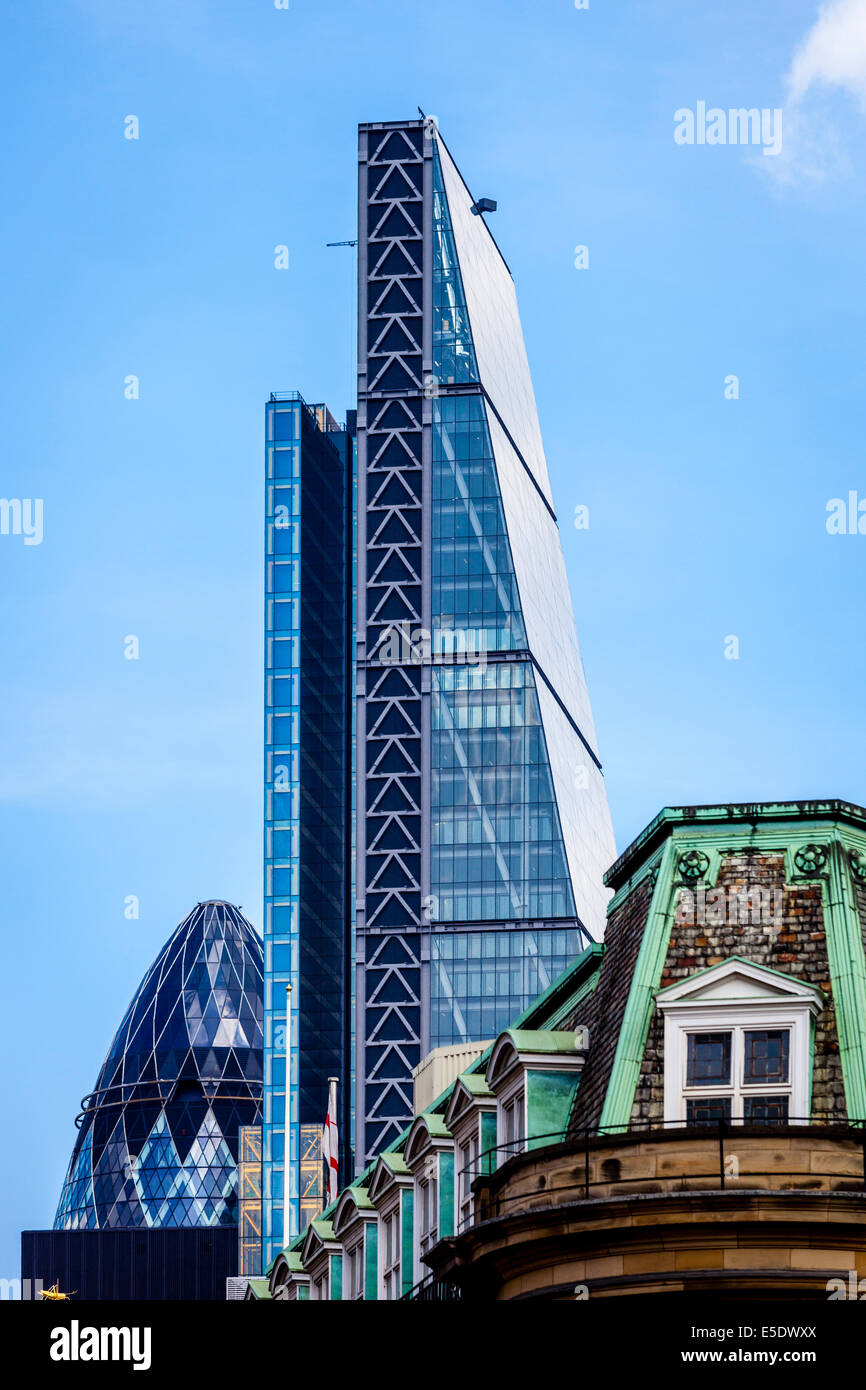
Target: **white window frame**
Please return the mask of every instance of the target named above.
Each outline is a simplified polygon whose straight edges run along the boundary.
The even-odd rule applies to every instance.
[[[426,1159],[416,1175],[414,1199],[415,1221],[416,1283],[420,1282],[431,1271],[423,1262],[423,1255],[437,1243],[439,1238],[439,1166],[438,1153],[434,1152]]]
[[[379,1214],[379,1266],[380,1290],[383,1301],[395,1301],[401,1297],[401,1210],[402,1204],[398,1193],[397,1200]],[[389,1242],[393,1237],[393,1244],[389,1259]]]
[[[361,1237],[350,1246],[345,1247],[343,1266],[343,1278],[344,1298],[348,1301],[363,1300],[365,1295],[365,1268],[364,1253],[365,1249],[364,1234],[362,1229]]]
[[[470,1184],[477,1175],[478,1163],[480,1155],[480,1117],[476,1117],[474,1124],[467,1134],[456,1147],[457,1163],[456,1183],[458,1196],[457,1229],[458,1233],[462,1232],[474,1222],[474,1195]]]
[[[527,1077],[526,1070],[518,1064],[515,1077],[497,1098],[497,1144],[499,1148],[498,1162],[497,1166],[501,1166],[509,1158],[525,1150],[526,1145],[527,1089]]]
[[[657,1001],[664,1018],[664,1123],[686,1125],[686,1099],[730,1096],[732,1122],[743,1122],[743,1095],[789,1095],[789,1123],[808,1123],[810,1100],[810,1039],[812,1019],[821,1008],[821,992],[791,977],[773,979],[773,973],[745,962],[730,961],[668,989]],[[762,1030],[789,1030],[789,1082],[742,1084],[745,1031]],[[731,1084],[687,1087],[688,1035],[730,1031],[732,1035]],[[716,986],[731,990],[727,998],[719,991],[700,995]]]

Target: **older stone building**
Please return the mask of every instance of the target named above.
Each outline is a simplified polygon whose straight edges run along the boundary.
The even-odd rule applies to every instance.
[[[350,1286],[354,1297],[460,1298],[474,1300],[605,1298],[640,1293],[823,1298],[866,1277],[866,810],[840,801],[665,809],[605,875],[612,891],[605,942],[589,949],[437,1098],[323,1218],[322,1231],[300,1239],[271,1271],[271,1294],[278,1298],[331,1297]],[[338,1267],[352,1244],[351,1267],[364,1273],[347,1281]],[[327,1286],[319,1272],[326,1250],[332,1269]]]

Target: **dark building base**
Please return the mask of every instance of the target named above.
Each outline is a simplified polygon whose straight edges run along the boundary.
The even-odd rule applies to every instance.
[[[62,1292],[74,1292],[75,1300],[225,1300],[227,1277],[237,1274],[238,1256],[238,1235],[236,1226],[196,1229],[133,1229],[80,1231],[50,1230],[22,1232],[22,1281],[41,1281],[45,1289],[58,1282]],[[22,1286],[38,1299],[33,1282]]]

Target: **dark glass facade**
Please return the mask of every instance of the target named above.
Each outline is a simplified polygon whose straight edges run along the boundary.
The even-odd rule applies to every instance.
[[[143,1301],[225,1301],[227,1278],[237,1274],[237,1240],[235,1228],[219,1227],[211,1229],[170,1228],[94,1230],[26,1231],[22,1233],[22,1280],[40,1281],[46,1289],[57,1282],[63,1291],[74,1293],[72,1306],[91,1300]]]
[[[235,1226],[237,1219],[238,1128],[258,1121],[261,1115],[263,958],[260,936],[239,910],[226,902],[200,903],[176,929],[141,983],[116,1034],[91,1095],[87,1097],[55,1221],[57,1230]]]
[[[266,406],[265,902],[265,1080],[262,1168],[264,1266],[283,1246],[284,1229],[297,1230],[302,1211],[306,1219],[321,1208],[321,1188],[311,1156],[326,1113],[329,1075],[340,1079],[344,1137],[349,1131],[351,1024],[351,935],[350,931],[352,730],[351,726],[352,522],[354,428],[351,414],[345,429],[338,426],[324,406],[310,406],[296,393],[274,393]],[[291,983],[291,1047],[286,1051],[286,986]],[[288,1054],[289,1154],[285,1153]]]

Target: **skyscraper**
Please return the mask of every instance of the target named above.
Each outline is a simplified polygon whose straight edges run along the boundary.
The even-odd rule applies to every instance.
[[[199,903],[176,928],[140,984],[118,1028],[92,1093],[84,1099],[76,1140],[54,1225],[58,1231],[107,1231],[128,1228],[187,1228],[233,1225],[237,1219],[238,1128],[261,1119],[262,1027],[262,949],[259,935],[236,906],[218,900]]]
[[[512,277],[477,201],[473,198],[432,120],[361,125],[359,145],[358,613],[357,620],[356,1156],[359,1164],[395,1138],[412,1114],[411,1070],[431,1047],[493,1037],[603,929],[606,894],[601,878],[616,852]]]
[[[340,427],[324,405],[308,405],[297,392],[273,393],[266,405],[266,526],[264,943],[265,947],[264,1074],[262,1149],[262,1251],[264,1267],[283,1246],[285,1228],[294,1231],[322,1208],[321,1128],[326,1113],[329,1075],[340,1078],[343,1138],[350,1135],[351,1001],[351,727],[352,531],[354,411]],[[290,1153],[285,1153],[287,1054],[290,1059],[288,1128]],[[292,983],[290,1048],[286,1050],[287,984]]]

